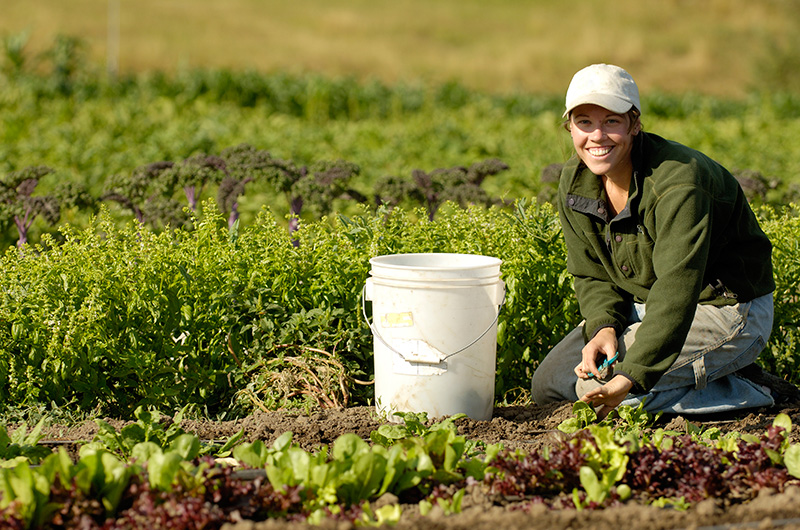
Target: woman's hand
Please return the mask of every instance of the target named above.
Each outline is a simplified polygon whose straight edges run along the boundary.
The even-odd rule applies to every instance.
[[[612,358],[617,351],[618,343],[615,329],[610,327],[600,329],[595,336],[586,344],[582,350],[582,360],[580,364],[576,366],[574,370],[577,376],[582,379],[588,379],[593,376],[590,374],[598,375],[597,361],[602,355],[607,359]]]
[[[625,398],[633,386],[633,382],[623,375],[615,375],[606,383],[599,387],[586,392],[585,395],[580,397],[580,400],[590,404],[595,408],[599,419],[605,418],[609,412],[618,406]]]

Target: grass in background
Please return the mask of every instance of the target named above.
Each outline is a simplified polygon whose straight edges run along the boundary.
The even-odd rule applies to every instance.
[[[6,0],[0,20],[0,36],[30,31],[32,46],[45,49],[57,34],[78,35],[89,43],[94,62],[106,65],[110,7],[119,6],[119,71],[126,73],[150,70],[174,71],[184,68],[224,68],[301,73],[313,72],[331,76],[352,75],[360,79],[376,78],[389,83],[416,81],[439,83],[456,80],[472,88],[493,92],[563,93],[573,72],[591,62],[612,62],[628,68],[645,92],[657,89],[670,92],[694,92],[738,98],[753,90],[800,89],[800,69],[796,68],[800,42],[796,31],[800,17],[796,2],[776,0],[731,0],[642,2],[634,0],[615,1],[613,8],[598,2],[564,2],[560,0],[457,0],[376,2],[365,0],[301,0],[290,2],[275,0],[137,0],[135,4],[118,0]]]

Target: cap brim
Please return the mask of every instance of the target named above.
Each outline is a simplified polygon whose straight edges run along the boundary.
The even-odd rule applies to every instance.
[[[581,105],[588,104],[592,104],[597,105],[618,114],[622,114],[626,113],[634,107],[634,104],[629,101],[610,94],[595,93],[588,94],[569,102],[565,111],[562,117],[567,117],[572,110]]]

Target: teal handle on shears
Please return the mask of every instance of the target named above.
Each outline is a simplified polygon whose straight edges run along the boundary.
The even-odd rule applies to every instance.
[[[598,368],[599,372],[600,371],[606,368],[612,364],[614,362],[615,362],[619,355],[619,354],[618,350],[613,357],[609,358],[607,358]],[[590,372],[589,377],[590,378],[599,377],[595,374]]]

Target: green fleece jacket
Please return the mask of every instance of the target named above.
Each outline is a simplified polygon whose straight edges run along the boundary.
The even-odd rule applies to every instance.
[[[626,207],[612,220],[601,180],[574,156],[564,165],[559,186],[559,211],[568,252],[568,271],[573,275],[576,294],[585,324],[585,340],[590,340],[601,328],[613,326],[619,335],[626,326],[634,301],[646,304],[646,314],[636,334],[635,342],[614,369],[634,381],[634,391],[649,391],[674,362],[686,338],[698,304],[728,305],[751,300],[774,291],[770,242],[760,227],[737,181],[725,168],[701,153],[653,134],[641,132],[635,138],[632,153],[634,171]]]

